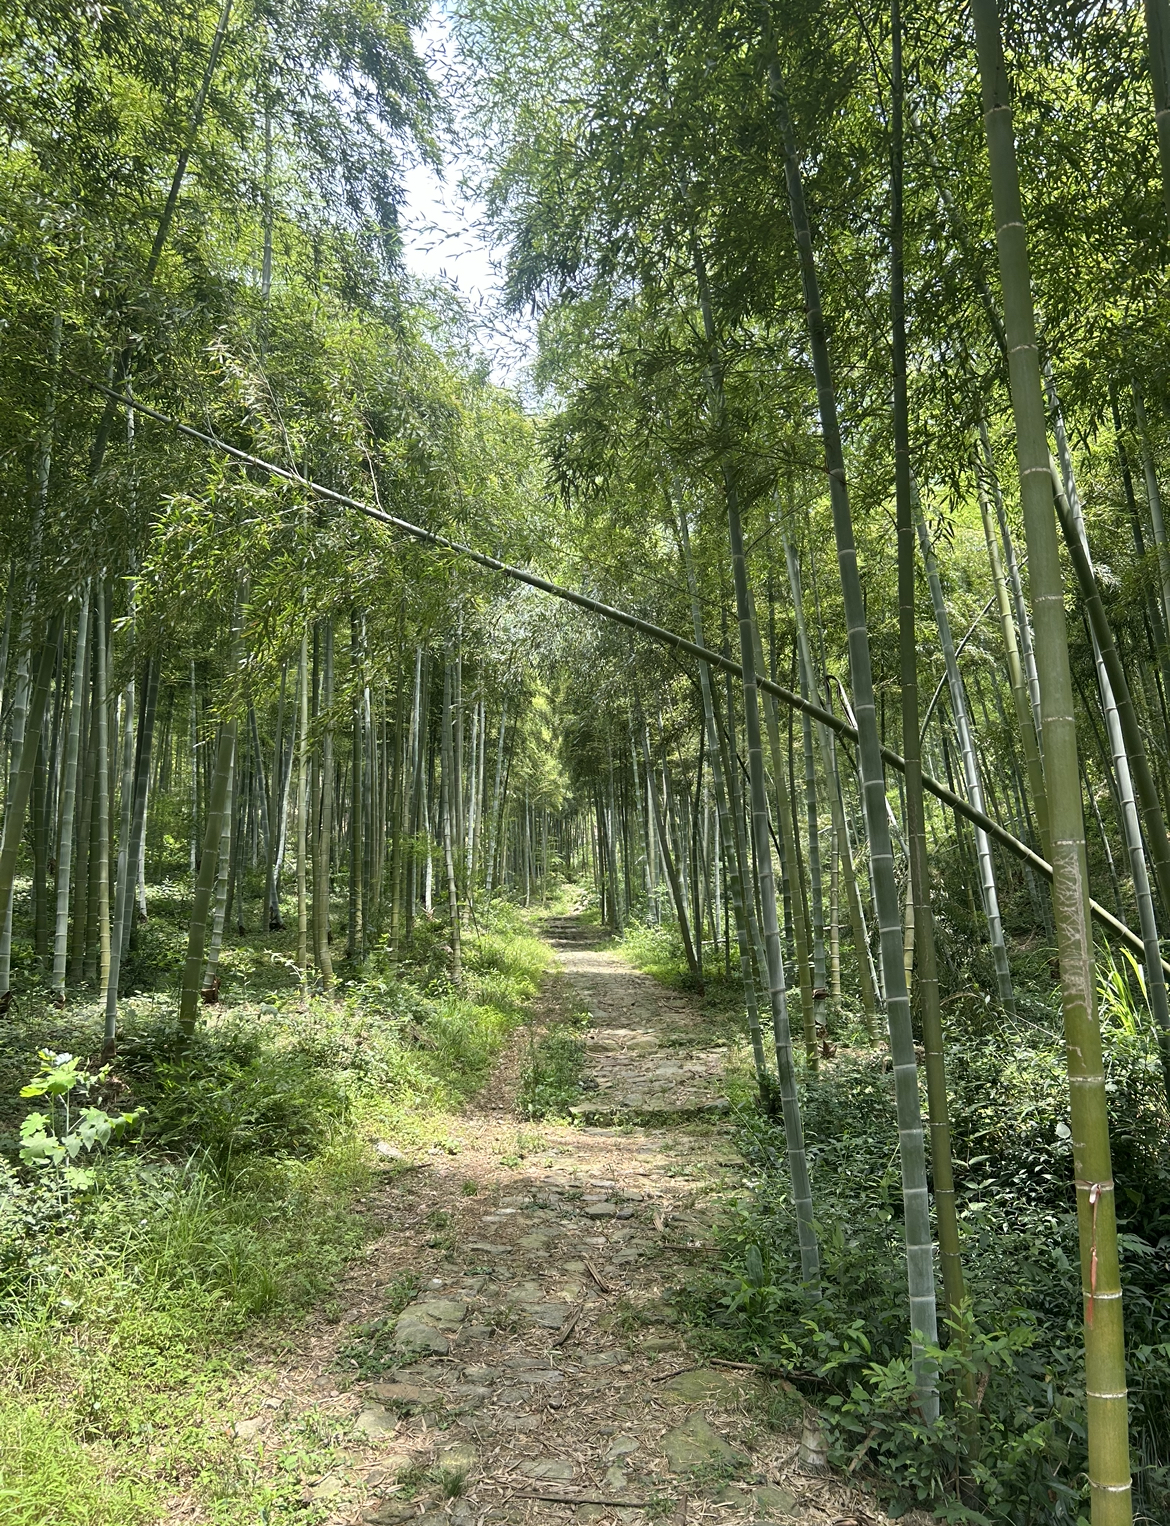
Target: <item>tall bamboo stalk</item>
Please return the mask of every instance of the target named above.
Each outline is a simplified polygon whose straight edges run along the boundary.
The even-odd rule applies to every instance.
[[[0,842],[0,907],[7,907],[7,923],[10,929],[16,866],[24,832],[25,817],[33,784],[46,707],[56,665],[62,621],[59,615],[50,622],[40,649],[36,670],[28,689],[27,718],[19,756],[15,756]],[[9,990],[9,968],[0,969],[0,993]]]
[[[733,825],[728,804],[720,741],[715,716],[713,688],[708,664],[699,663],[699,673],[704,725],[706,729],[721,839],[725,845],[735,920],[741,979],[758,1084],[762,1095],[767,1089],[769,1078],[758,1011],[756,987],[751,964],[751,946],[749,940],[749,900],[745,895],[742,875],[745,858],[738,823]],[[691,552],[685,505],[678,504],[679,539],[690,599],[695,640],[700,646],[705,644],[701,605]]]
[[[55,934],[51,989],[56,1002],[63,1006],[66,975],[78,768],[82,723],[85,707],[85,685],[89,662],[90,583],[87,579],[83,589],[79,610],[64,770],[60,832],[57,857]]]
[[[1144,0],[1144,6],[1148,37],[1149,62],[1164,200],[1170,216],[1170,7],[1165,0]]]
[[[863,596],[860,581],[833,379],[800,168],[786,93],[769,19],[764,35],[769,88],[781,135],[792,224],[797,244],[828,480],[845,616],[851,682],[858,723],[858,756],[882,958],[882,970],[898,1118],[903,1194],[904,1228],[915,1388],[920,1408],[929,1421],[938,1415],[937,1372],[930,1350],[937,1341],[937,1315],[926,1161],[911,1013],[902,960],[902,909],[895,878]]]
[[[307,993],[309,951],[308,920],[308,812],[309,808],[308,769],[309,694],[308,683],[308,628],[302,630],[298,666],[298,690],[299,722],[297,729],[297,962],[300,973],[302,1001]]]
[[[718,444],[720,468],[728,526],[739,633],[745,729],[747,738],[752,836],[759,890],[766,977],[772,1017],[788,1163],[797,1226],[803,1281],[819,1296],[820,1262],[803,1129],[796,1086],[770,840],[756,658],[758,640],[748,579],[737,479],[725,403],[722,366],[715,317],[701,251],[695,243],[692,252],[707,347],[706,385],[709,415]]]
[[[908,897],[912,905],[913,954],[917,961],[919,1002],[924,1044],[934,1194],[944,1295],[951,1320],[957,1320],[964,1304],[965,1289],[954,1184],[941,1007],[925,831],[925,808],[922,784],[917,659],[914,499],[910,449],[906,343],[903,198],[904,112],[901,0],[891,0],[891,276],[890,310],[892,346],[893,421],[898,568],[899,646],[906,822],[909,856]],[[976,1399],[973,1372],[966,1385],[969,1404]]]
[[[313,909],[314,955],[323,990],[329,992],[333,982],[333,968],[330,944],[330,901],[334,808],[334,755],[332,713],[333,693],[333,626],[331,617],[325,620],[322,643],[321,684],[319,713],[322,719],[321,740],[320,777],[313,859]]]
[[[1105,1082],[1097,1013],[1085,843],[1061,572],[1027,244],[1020,194],[1012,114],[996,0],[972,0],[989,156],[1020,482],[1035,623],[1046,777],[1051,817],[1053,888],[1065,1029],[1083,1291],[1091,1513],[1094,1526],[1129,1526],[1132,1520],[1123,1324]]]
[[[912,477],[909,487],[919,540],[943,655],[953,718],[957,732],[967,794],[973,804],[981,811],[985,809],[983,789],[976,757],[970,721],[937,564],[925,519]],[[999,906],[998,890],[990,842],[985,832],[976,826],[975,839],[981,893],[995,968],[999,999],[1007,1012],[1015,1013],[1015,998]]]
[[[838,874],[845,884],[847,907],[856,954],[863,1018],[868,1038],[873,1040],[873,1024],[877,1009],[876,990],[871,970],[868,939],[845,818],[832,733],[818,721],[817,736],[829,799],[832,829],[836,837]],[[782,526],[787,568],[792,596],[802,685],[813,704],[823,707],[805,616],[800,568],[795,545],[786,528]],[[840,997],[840,950],[838,929],[835,996]]]

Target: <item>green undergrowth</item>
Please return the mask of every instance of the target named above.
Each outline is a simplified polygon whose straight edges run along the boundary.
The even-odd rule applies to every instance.
[[[1077,1233],[1062,1048],[1058,1035],[1030,1030],[1003,1033],[995,1045],[971,1032],[950,1035],[948,1071],[964,1259],[972,1305],[960,1326],[945,1329],[938,1358],[943,1415],[933,1427],[923,1423],[914,1406],[907,1335],[901,1193],[892,1080],[881,1054],[843,1056],[800,1090],[822,1253],[823,1296],[813,1304],[801,1286],[782,1129],[746,1107],[738,1113],[738,1143],[751,1171],[752,1199],[723,1226],[724,1268],[688,1289],[688,1313],[720,1353],[762,1360],[796,1383],[822,1413],[833,1462],[872,1485],[893,1513],[924,1505],[946,1520],[1063,1526],[1088,1518]],[[1164,1149],[1167,1121],[1153,1035],[1107,1023],[1115,1175],[1118,1187],[1138,1520],[1163,1521],[1170,1512],[1170,1175]],[[979,1403],[973,1412],[964,1396],[973,1389]]]
[[[215,1523],[312,1522],[322,1513],[302,1499],[303,1465],[274,1458],[260,1471],[231,1437],[232,1393],[261,1351],[278,1352],[310,1310],[329,1315],[338,1278],[369,1237],[362,1201],[403,1155],[447,1140],[447,1118],[483,1084],[501,1047],[528,1012],[547,965],[547,949],[516,910],[502,904],[465,933],[464,980],[456,990],[444,974],[446,928],[440,921],[419,923],[411,960],[394,970],[384,952],[374,952],[360,968],[340,964],[336,990],[302,1004],[285,966],[241,942],[230,949],[221,1001],[188,1042],[176,1032],[174,999],[164,988],[126,1000],[118,1058],[79,1103],[142,1116],[126,1136],[88,1154],[93,1184],[76,1191],[54,1167],[37,1168],[20,1159],[19,1122],[36,1105],[18,1092],[41,1065],[37,1051],[93,1055],[100,1046],[100,1014],[92,1002],[73,1001],[60,1012],[26,995],[11,1021],[0,1063],[0,1518],[4,1526],[124,1526],[167,1518],[167,1497],[191,1493]],[[266,968],[274,977],[266,991],[257,982]]]
[[[821,1417],[833,1463],[873,1489],[893,1517],[924,1506],[939,1519],[976,1526],[1087,1526],[1089,1513],[1078,1245],[1065,1065],[1058,1003],[1041,956],[1021,961],[1016,1019],[999,1012],[973,982],[956,990],[947,1008],[947,1079],[969,1308],[955,1327],[944,1323],[937,1359],[943,1412],[935,1425],[925,1425],[916,1408],[910,1369],[897,1128],[892,1079],[884,1046],[866,1047],[849,1013],[838,1014],[846,1045],[799,1088],[821,1254],[822,1288],[814,1302],[802,1285],[782,1125],[760,1107],[746,1072],[730,1087],[737,1144],[748,1166],[747,1195],[722,1220],[720,1269],[695,1273],[675,1297],[696,1343],[718,1357],[752,1360],[793,1382]],[[1125,1305],[1136,1521],[1170,1520],[1170,1129],[1153,1022],[1136,969],[1115,964],[1106,951],[1099,972]],[[639,965],[677,985],[683,958],[673,931],[633,928],[622,946]]]
[[[589,1020],[589,1012],[571,1011],[539,1032],[534,1025],[529,1030],[517,1100],[520,1111],[529,1119],[568,1118],[570,1107],[580,1099],[586,1054],[584,1036]]]

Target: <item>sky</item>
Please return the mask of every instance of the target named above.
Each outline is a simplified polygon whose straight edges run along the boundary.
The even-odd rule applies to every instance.
[[[441,281],[457,289],[473,317],[473,334],[489,360],[493,379],[502,385],[524,388],[526,371],[534,356],[533,324],[522,318],[499,315],[505,250],[491,242],[482,204],[461,192],[461,182],[470,164],[450,141],[444,145],[444,163],[440,173],[423,164],[410,168],[405,177],[406,200],[401,216],[405,263],[411,274],[421,279]],[[442,92],[445,79],[458,65],[457,48],[441,5],[436,3],[415,42],[427,60],[431,75]]]

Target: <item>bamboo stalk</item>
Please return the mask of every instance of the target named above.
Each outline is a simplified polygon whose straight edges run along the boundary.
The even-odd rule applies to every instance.
[[[937,1315],[925,1147],[910,1008],[902,961],[902,914],[895,878],[864,605],[859,575],[833,379],[798,156],[784,83],[768,16],[764,40],[770,93],[780,131],[792,224],[798,251],[844,605],[851,682],[858,722],[858,757],[878,923],[885,1002],[898,1115],[912,1356],[916,1397],[928,1423],[938,1417],[937,1366],[929,1353],[937,1341]]]
[[[1051,815],[1054,896],[1064,1015],[1082,1274],[1092,1526],[1129,1526],[1132,1520],[1123,1324],[1105,1082],[1097,1014],[1084,833],[1064,602],[1026,235],[1020,196],[1013,123],[996,0],[972,0],[992,185],[1019,472],[1035,619],[1045,765]]]

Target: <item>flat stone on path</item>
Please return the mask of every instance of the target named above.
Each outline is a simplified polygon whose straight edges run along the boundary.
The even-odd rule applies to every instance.
[[[417,1316],[439,1324],[457,1325],[465,1319],[467,1312],[467,1303],[461,1300],[447,1299],[431,1299],[418,1301],[408,1306],[408,1310],[414,1312]]]
[[[559,1329],[563,1326],[570,1306],[563,1303],[541,1303],[522,1306],[525,1314],[540,1326],[552,1329]]]
[[[440,1391],[409,1382],[387,1382],[371,1384],[369,1391],[371,1397],[384,1404],[391,1404],[406,1408],[427,1407],[436,1407],[442,1404],[443,1396]]]
[[[786,1487],[767,1485],[753,1489],[737,1484],[731,1484],[720,1490],[713,1498],[716,1505],[745,1511],[751,1508],[761,1521],[769,1521],[776,1517],[789,1517],[796,1513],[798,1506],[797,1498]]]
[[[407,1306],[398,1317],[395,1328],[395,1343],[399,1350],[410,1352],[429,1352],[443,1356],[449,1352],[451,1343],[450,1338],[467,1315],[467,1303],[461,1300],[431,1298],[419,1300]]]
[[[559,1459],[537,1459],[521,1464],[518,1471],[524,1476],[535,1481],[557,1482],[566,1483],[571,1482],[574,1476],[573,1463]]]
[[[635,1438],[627,1435],[619,1435],[612,1440],[606,1450],[604,1456],[607,1461],[612,1461],[630,1454],[639,1449],[640,1442]]]
[[[678,1473],[687,1472],[707,1464],[741,1462],[741,1457],[711,1426],[702,1413],[694,1413],[681,1424],[668,1431],[662,1438],[662,1448],[671,1471]]]
[[[436,1460],[438,1466],[453,1471],[466,1471],[475,1466],[478,1456],[475,1447],[467,1442],[454,1442],[439,1449]]]
[[[397,1320],[395,1330],[395,1345],[400,1351],[413,1353],[426,1352],[443,1355],[450,1351],[451,1340],[431,1324],[415,1317],[407,1309]]]
[[[402,1523],[418,1518],[418,1507],[411,1501],[391,1498],[383,1501],[366,1512],[362,1519],[371,1526],[402,1526]]]
[[[380,1404],[368,1404],[361,1410],[355,1423],[355,1430],[370,1439],[378,1439],[395,1434],[397,1423],[396,1417]]]
[[[734,1403],[754,1386],[754,1380],[749,1376],[707,1368],[700,1368],[680,1373],[661,1385],[661,1392],[669,1397],[689,1402],[715,1402]]]

